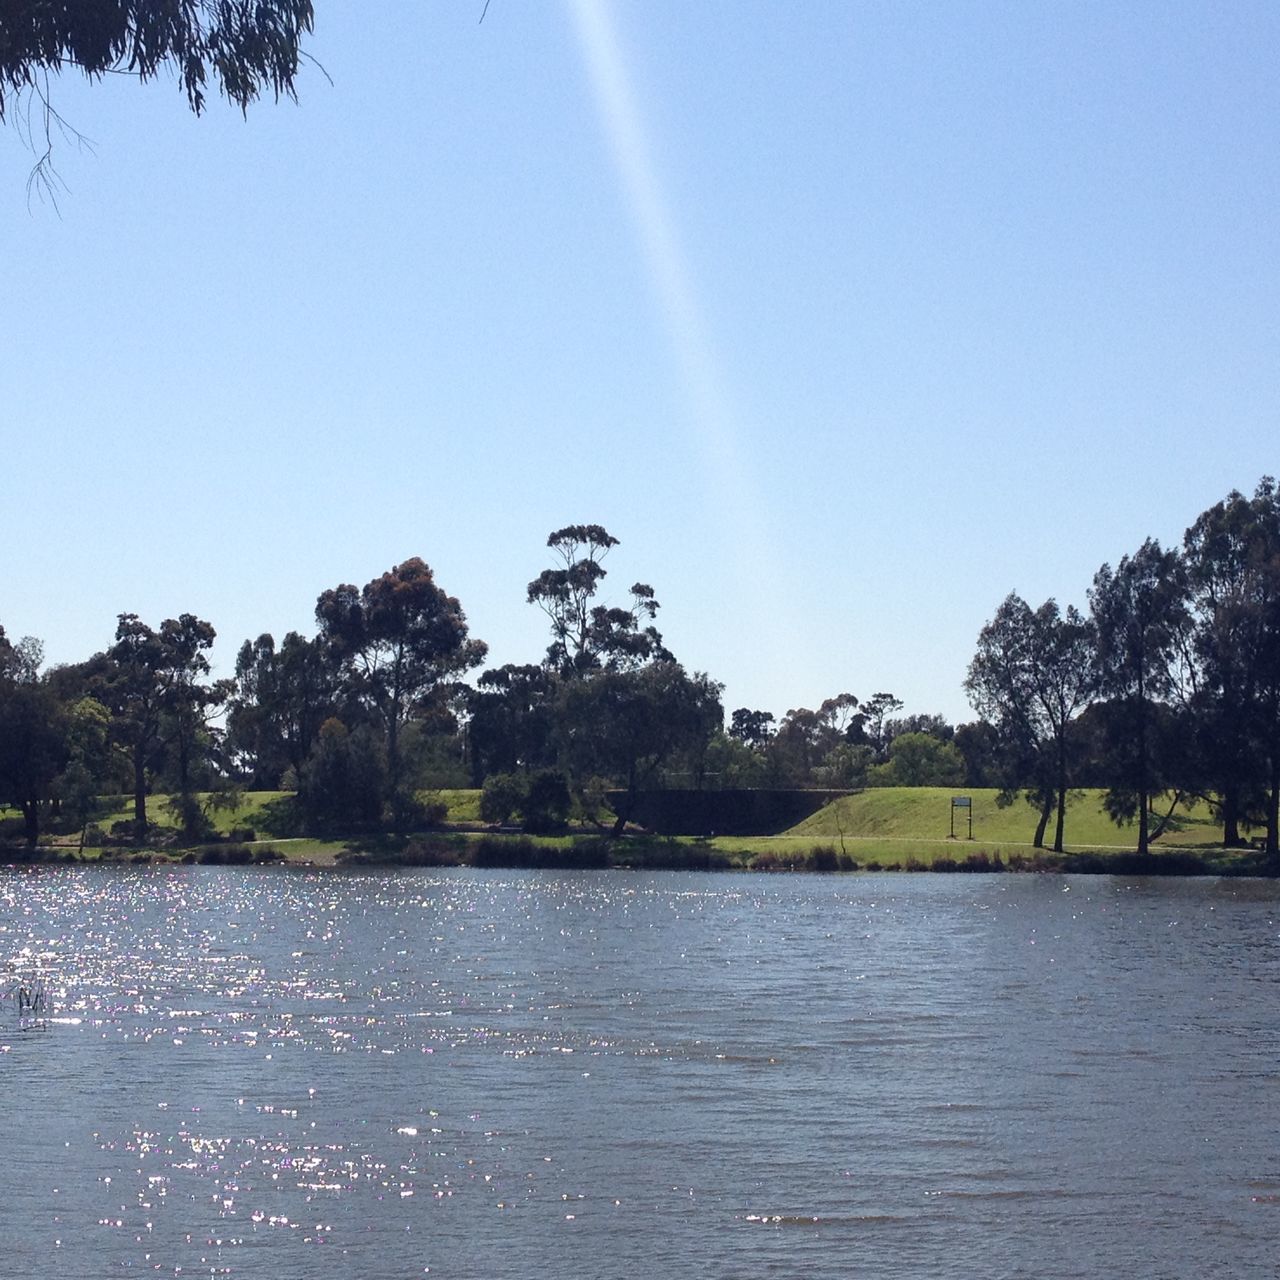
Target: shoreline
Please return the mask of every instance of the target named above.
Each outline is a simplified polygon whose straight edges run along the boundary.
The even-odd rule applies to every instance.
[[[808,848],[769,848],[778,837],[726,842],[658,838],[583,836],[540,838],[514,834],[439,831],[398,839],[357,837],[345,840],[280,839],[240,843],[214,842],[177,850],[135,846],[77,849],[63,845],[0,848],[0,869],[39,866],[171,867],[194,866],[303,868],[308,870],[453,868],[553,870],[673,870],[784,874],[1056,874],[1276,879],[1277,871],[1257,849],[1171,848],[1142,856],[1122,847],[1085,848],[1061,853],[1006,846],[957,847],[958,842],[902,840],[899,850],[886,851],[886,841],[866,841],[868,856],[859,857],[856,838],[839,850],[827,843],[805,842]]]

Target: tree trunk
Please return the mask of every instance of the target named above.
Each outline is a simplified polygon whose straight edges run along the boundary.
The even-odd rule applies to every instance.
[[[144,838],[147,830],[145,757],[143,749],[140,744],[135,750],[133,763],[134,769],[134,804],[136,833],[139,839]]]
[[[637,787],[637,781],[634,763],[628,769],[628,779],[626,800],[616,818],[611,834],[619,837],[623,835],[626,823],[634,809]]]
[[[1141,857],[1149,854],[1149,811],[1150,797],[1148,785],[1148,776],[1146,706],[1144,698],[1144,686],[1140,675],[1138,687],[1138,773],[1139,827],[1137,852]]]
[[[1033,847],[1041,850],[1044,846],[1044,838],[1050,816],[1053,810],[1053,790],[1045,790],[1041,802],[1041,808],[1033,843]]]
[[[1272,755],[1270,762],[1270,784],[1267,799],[1265,859],[1267,872],[1271,875],[1280,875],[1280,751]]]
[[[1241,838],[1239,830],[1239,789],[1237,784],[1231,783],[1224,787],[1221,796],[1221,816],[1223,828],[1223,843],[1225,847],[1241,847],[1244,843]]]
[[[1063,847],[1067,786],[1067,775],[1065,741],[1060,735],[1058,746],[1057,773],[1057,814],[1053,852],[1063,853]]]
[[[39,822],[38,801],[30,800],[20,801],[20,807],[24,818],[25,836],[28,845],[33,848],[38,844]]]
[[[1168,810],[1163,817],[1157,823],[1155,829],[1150,835],[1151,840],[1158,840],[1163,834],[1172,819],[1173,815],[1182,799],[1182,791],[1174,791],[1173,798]],[[1152,796],[1152,810],[1154,813],[1154,796]]]

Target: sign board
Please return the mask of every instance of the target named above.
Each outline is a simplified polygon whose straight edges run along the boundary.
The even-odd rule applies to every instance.
[[[952,796],[952,806],[956,808],[967,808],[971,807],[971,797],[967,796]]]

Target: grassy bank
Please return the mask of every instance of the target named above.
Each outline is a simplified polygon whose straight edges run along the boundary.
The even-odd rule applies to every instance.
[[[1059,856],[1031,847],[1036,815],[1023,801],[1001,809],[992,791],[973,790],[974,840],[956,814],[961,839],[948,839],[951,790],[938,788],[884,788],[840,798],[780,836],[650,837],[630,832],[623,840],[605,840],[593,827],[550,838],[487,830],[478,823],[479,791],[436,791],[422,797],[448,806],[443,827],[407,836],[356,833],[304,834],[292,795],[275,792],[244,792],[234,808],[211,811],[212,831],[200,842],[183,842],[164,800],[154,799],[149,810],[156,826],[154,837],[142,844],[123,839],[89,844],[78,853],[76,835],[54,837],[32,858],[17,845],[0,852],[0,861],[56,860],[239,863],[274,861],[310,865],[493,866],[677,868],[772,871],[1067,871],[1172,874],[1257,874],[1264,870],[1257,854],[1218,848],[1218,831],[1205,805],[1183,810],[1147,860],[1135,861],[1129,831],[1115,826],[1102,811],[1100,792],[1077,793],[1068,812],[1069,853]],[[98,818],[96,833],[129,821],[132,804],[120,797]]]
[[[839,799],[789,830],[786,836],[820,839],[851,839],[933,840],[946,839],[950,829],[952,795],[963,794],[971,797],[974,841],[985,846],[1031,846],[1038,813],[1022,799],[1002,808],[997,802],[998,792],[992,789],[902,788],[871,789]],[[1134,847],[1134,828],[1118,826],[1105,814],[1101,790],[1073,792],[1066,813],[1065,842],[1070,849],[1121,849]],[[1220,845],[1221,829],[1203,801],[1179,805],[1169,826],[1158,842],[1160,847],[1209,848]],[[955,830],[962,839],[968,835],[968,821],[963,809],[955,810]],[[1052,842],[1053,818],[1045,835]],[[1157,802],[1160,817],[1169,805]]]

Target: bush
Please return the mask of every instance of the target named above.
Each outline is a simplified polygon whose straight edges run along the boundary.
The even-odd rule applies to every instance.
[[[232,828],[227,837],[229,841],[239,843],[253,843],[256,839],[256,832],[251,826],[240,827]]]
[[[395,859],[396,864],[410,867],[440,867],[460,865],[461,859],[458,849],[448,840],[438,838],[431,840],[410,840]]]
[[[572,803],[566,778],[562,772],[550,770],[544,770],[534,775],[530,781],[521,808],[524,831],[532,833],[549,833],[565,830]]]
[[[815,872],[835,872],[839,867],[838,855],[834,846],[818,846],[811,849],[808,861],[809,869]]]
[[[467,862],[477,867],[537,868],[558,869],[599,869],[610,865],[609,842],[602,840],[577,841],[567,846],[543,845],[524,837],[487,836],[470,843],[467,848]]]
[[[608,805],[608,793],[611,784],[606,780],[597,776],[592,776],[583,781],[577,790],[574,799],[574,814],[581,820],[598,826],[614,816]]]
[[[241,844],[204,846],[199,852],[198,860],[201,864],[212,865],[242,865],[251,863],[254,857],[253,852],[248,846]]]
[[[448,804],[438,799],[423,801],[408,791],[402,791],[391,797],[389,818],[394,829],[401,831],[442,825],[448,815]]]
[[[525,797],[525,785],[516,775],[509,773],[497,773],[486,778],[483,785],[479,809],[482,821],[492,824],[506,824],[513,814],[522,808]]]

